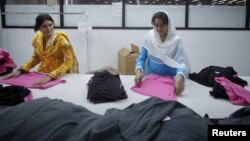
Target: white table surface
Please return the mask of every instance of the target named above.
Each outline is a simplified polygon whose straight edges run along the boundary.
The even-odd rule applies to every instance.
[[[38,98],[45,97],[60,99],[67,102],[71,102],[75,104],[80,105],[85,107],[91,111],[100,114],[104,114],[107,109],[111,108],[115,108],[122,109],[128,106],[133,103],[137,103],[144,100],[148,98],[148,97],[134,92],[129,89],[134,85],[134,75],[121,75],[120,77],[129,98],[114,102],[96,104],[90,103],[87,99],[87,83],[89,79],[90,79],[92,75],[86,74],[69,74],[61,78],[67,81],[66,83],[60,84],[44,90],[36,89],[31,89],[34,99]],[[192,109],[203,117],[206,113],[212,118],[223,118],[228,116],[237,110],[244,106],[234,105],[228,100],[220,99],[215,99],[214,97],[210,96],[209,92],[212,88],[201,85],[191,80],[187,80],[185,84],[185,89],[181,96],[176,97],[178,101]],[[250,76],[241,76],[244,80],[248,81],[249,85],[250,85]],[[250,86],[246,86],[246,89],[250,90]]]

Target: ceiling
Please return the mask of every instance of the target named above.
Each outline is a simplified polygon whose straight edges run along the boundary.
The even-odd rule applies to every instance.
[[[189,0],[189,4],[192,5],[230,5],[239,6],[246,5],[246,0]],[[186,0],[126,0],[128,2],[126,3],[133,4],[131,3],[135,4],[137,2],[135,1],[139,1],[139,4],[149,4],[153,5],[151,4],[164,5],[184,5],[186,4]]]
[[[125,0],[126,4],[131,4],[150,5],[185,5],[186,3],[186,1],[189,1],[189,4],[192,5],[218,5],[237,6],[245,6],[246,4],[246,0],[129,0]],[[113,2],[120,2],[123,0],[64,0],[64,3],[71,4],[110,4]],[[9,4],[46,4],[46,1],[44,0],[6,0],[6,3]],[[55,0],[57,4],[58,4],[60,0]]]
[[[189,4],[192,5],[221,5],[238,6],[242,6],[246,5],[246,0],[189,0]],[[185,5],[187,0],[126,0],[126,4],[133,4],[150,5]],[[123,1],[121,0],[89,0],[89,3],[109,4],[111,4],[113,2]],[[84,0],[77,0],[80,2],[84,2]],[[78,1],[76,0],[70,1],[75,2],[77,2]]]

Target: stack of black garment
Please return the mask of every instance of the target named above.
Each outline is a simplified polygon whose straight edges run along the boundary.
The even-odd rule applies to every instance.
[[[20,86],[5,86],[4,88],[4,86],[0,84],[0,105],[3,106],[14,106],[21,103],[25,101],[24,98],[30,94],[31,94],[31,91],[28,89],[24,87]]]
[[[226,99],[228,100],[229,98],[223,86],[222,86],[218,83],[215,80],[216,77],[225,77],[231,81],[232,82],[240,85],[243,87],[249,84],[247,83],[248,82],[237,76],[237,72],[235,71],[233,67],[226,67],[214,66],[210,66],[203,69],[198,73],[193,73],[189,74],[189,79],[190,79],[196,82],[205,86],[211,87],[214,89],[208,93],[212,96],[216,98],[221,98]]]
[[[97,103],[101,103],[115,101],[116,101],[128,98],[127,97],[127,95],[123,85],[120,78],[119,74],[113,74],[108,71],[103,71],[99,72],[95,72],[93,77],[89,80],[88,85],[88,93],[87,98],[90,102]]]

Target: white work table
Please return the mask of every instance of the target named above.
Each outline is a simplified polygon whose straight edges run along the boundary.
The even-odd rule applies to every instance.
[[[104,103],[96,104],[90,103],[87,99],[87,83],[92,75],[86,74],[69,74],[61,78],[67,81],[65,83],[59,84],[50,88],[44,90],[36,89],[31,89],[34,99],[38,98],[45,97],[60,99],[67,102],[71,102],[75,104],[83,106],[93,112],[101,114],[104,114],[107,109],[111,108],[115,108],[122,109],[128,106],[133,103],[137,103],[142,101],[148,98],[148,97],[134,92],[129,89],[134,85],[134,75],[121,75],[120,77],[129,98],[120,101]],[[210,118],[223,118],[228,116],[243,106],[233,105],[229,100],[219,99],[215,99],[214,97],[210,96],[209,92],[212,88],[201,85],[191,80],[187,80],[185,84],[185,89],[181,96],[176,97],[178,101],[192,109],[196,112],[202,116],[208,114]],[[240,77],[250,83],[250,76]],[[246,89],[250,90],[249,86],[246,87]]]

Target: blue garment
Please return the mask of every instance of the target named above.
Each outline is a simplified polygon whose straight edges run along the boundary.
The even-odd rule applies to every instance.
[[[137,59],[136,66],[136,68],[142,68],[144,70],[144,74],[148,75],[150,73],[154,73],[158,75],[163,76],[167,75],[176,76],[177,74],[181,74],[185,76],[183,77],[187,77],[187,74],[185,70],[181,68],[174,68],[169,66],[164,63],[159,59],[151,55],[150,54],[143,46],[141,49],[141,52]]]

